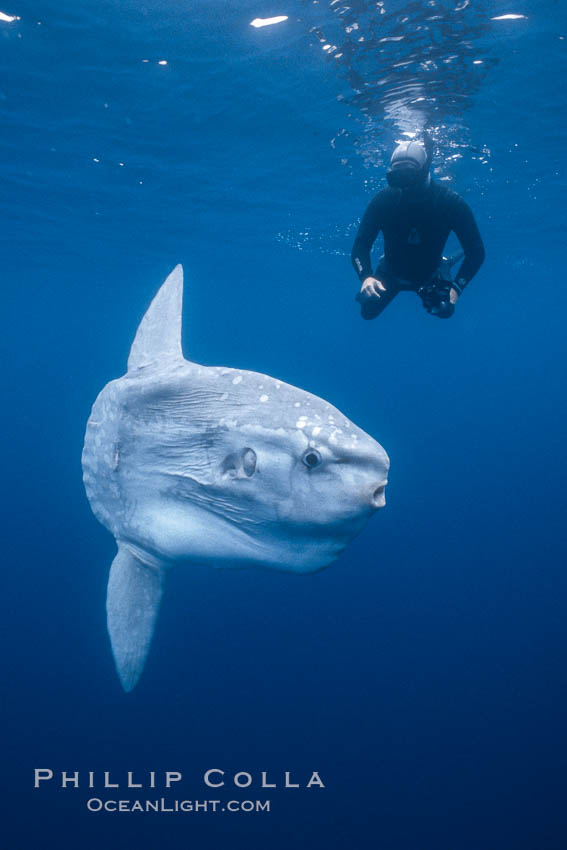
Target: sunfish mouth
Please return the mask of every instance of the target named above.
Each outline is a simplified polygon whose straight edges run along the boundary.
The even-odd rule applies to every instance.
[[[385,489],[387,485],[387,481],[375,487],[372,493],[371,500],[371,505],[377,510],[386,505],[385,493]]]

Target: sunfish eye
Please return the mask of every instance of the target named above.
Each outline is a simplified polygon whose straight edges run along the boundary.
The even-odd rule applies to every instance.
[[[304,464],[307,468],[312,469],[316,467],[321,464],[322,460],[321,455],[317,449],[310,448],[303,454],[302,460]]]
[[[254,473],[256,469],[257,456],[255,452],[252,448],[247,448],[243,450],[242,457],[242,467],[244,472],[247,477],[251,477]]]

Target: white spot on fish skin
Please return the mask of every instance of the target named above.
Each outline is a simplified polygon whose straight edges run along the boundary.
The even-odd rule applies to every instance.
[[[296,428],[301,429],[305,428],[307,424],[307,421],[301,419],[296,422]]]
[[[223,417],[219,421],[219,426],[223,428],[229,429],[235,429],[239,426],[237,420]]]
[[[264,394],[260,396],[260,402],[264,403],[268,401],[269,397],[268,395]]]
[[[343,433],[342,429],[338,428],[334,428],[329,438],[329,442],[335,446],[338,442],[338,436],[343,434]]]
[[[299,408],[301,406],[300,402],[295,402],[294,405],[294,407]]]
[[[236,385],[242,382],[242,376],[238,375],[239,376],[234,377],[231,384]]]
[[[317,426],[315,426],[312,431],[312,436],[316,437],[317,436],[321,433],[321,427]]]
[[[280,389],[281,387],[281,383],[277,382],[276,383],[275,385],[276,389]]]

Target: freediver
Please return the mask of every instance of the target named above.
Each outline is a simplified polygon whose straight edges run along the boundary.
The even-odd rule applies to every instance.
[[[424,133],[424,144],[414,141],[401,142],[394,150],[386,176],[389,185],[377,193],[366,209],[356,236],[351,255],[352,263],[361,282],[361,288],[355,299],[360,303],[362,319],[374,319],[385,309],[400,290],[414,291],[420,296],[427,312],[440,318],[449,318],[454,312],[456,302],[466,286],[478,271],[484,260],[485,252],[481,236],[470,207],[455,191],[433,180],[430,173],[433,145],[429,135]],[[370,254],[371,248],[381,230],[384,238],[384,253],[373,275]],[[442,256],[450,232],[455,232],[463,250],[455,258],[447,259]],[[451,275],[451,266],[464,257],[454,280]]]

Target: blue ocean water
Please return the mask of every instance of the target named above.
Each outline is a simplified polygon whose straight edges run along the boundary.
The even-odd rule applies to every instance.
[[[565,277],[566,20],[564,4],[550,0],[432,0],[428,2],[306,1],[84,0],[80,3],[7,0],[0,16],[1,203],[4,283],[2,348],[4,417],[4,798],[3,845],[10,850],[33,848],[379,848],[385,850],[558,850],[567,846],[565,699],[566,670],[565,433]],[[387,506],[333,567],[313,576],[178,569],[172,577],[146,671],[131,695],[120,691],[106,635],[104,601],[114,542],[91,514],[82,486],[80,459],[85,425],[95,396],[107,381],[123,373],[135,329],[157,287],[177,261],[185,265],[184,350],[189,360],[265,371],[329,399],[385,446],[392,460]],[[428,317],[413,294],[401,294],[376,323],[360,321],[349,253],[360,215],[380,185],[393,143],[428,124],[435,140],[435,176],[455,187],[474,208],[488,257],[448,323]],[[116,814],[87,812],[88,788],[33,787],[33,768],[85,772],[183,771],[187,799],[266,799],[261,787],[210,793],[200,778],[208,767],[305,780],[317,769],[327,787],[270,791],[271,813]],[[281,24],[254,29],[252,19],[286,14]]]

